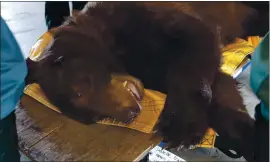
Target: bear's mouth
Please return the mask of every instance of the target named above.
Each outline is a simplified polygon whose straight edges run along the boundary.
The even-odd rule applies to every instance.
[[[142,107],[139,102],[140,101],[143,99],[144,95],[144,87],[141,81],[136,78],[129,75],[123,74],[113,74],[112,77],[112,79],[122,82],[123,87],[128,91],[137,103],[138,107],[139,105],[140,110],[142,110]]]
[[[141,97],[135,85],[132,83],[128,81],[124,81],[123,85],[125,89],[129,92],[130,92],[130,93],[134,98],[136,101],[139,101]]]
[[[111,112],[111,110],[108,110],[108,114],[110,119],[113,119],[121,122],[125,124],[129,124],[133,121],[135,120],[142,110],[143,107],[140,103],[144,96],[144,88],[142,83],[138,79],[127,74],[113,74],[109,85],[107,91],[109,95],[110,99],[115,105],[116,112]]]
[[[124,74],[115,74],[115,73],[111,75],[113,80],[116,80],[122,82],[122,83],[124,87],[125,88],[131,92],[132,92],[132,93],[136,99],[136,100],[141,101],[143,99],[144,95],[144,86],[142,82],[138,79],[130,75]]]
[[[134,84],[128,81],[124,81],[123,85],[126,90],[132,95],[135,101],[136,101],[138,106],[141,111],[142,109],[142,107],[138,101],[139,101],[141,97],[139,93],[139,92]]]

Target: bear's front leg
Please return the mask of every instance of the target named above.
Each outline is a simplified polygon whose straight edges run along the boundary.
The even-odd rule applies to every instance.
[[[216,76],[214,83],[212,86],[213,100],[211,108],[209,112],[209,123],[212,128],[219,134],[220,138],[230,141],[231,145],[229,144],[231,148],[222,148],[225,149],[231,149],[236,151],[245,157],[249,161],[253,161],[253,151],[254,129],[254,121],[249,115],[243,103],[242,96],[241,98],[240,93],[237,89],[236,81],[232,77],[225,74],[220,71]]]
[[[167,93],[167,97],[164,110],[157,125],[158,133],[163,137],[164,141],[169,143],[172,147],[182,145],[187,146],[198,144],[206,132],[208,126],[208,111],[212,98],[211,86],[214,80],[215,75],[219,68],[220,58],[221,54],[218,45],[217,37],[200,21],[183,13],[176,9],[170,11],[166,11],[166,15],[162,14],[158,15],[157,20],[163,22],[162,24],[164,31],[170,42],[167,53],[168,57],[167,73],[164,79],[166,79]]]

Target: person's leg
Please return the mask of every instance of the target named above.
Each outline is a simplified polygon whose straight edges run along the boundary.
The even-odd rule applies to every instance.
[[[20,156],[18,146],[18,139],[16,125],[16,121],[15,112],[12,112],[10,115],[0,121],[0,162],[20,162]]]
[[[268,121],[265,119],[263,117],[261,113],[261,106],[260,104],[256,106],[256,114],[255,131],[255,160],[259,162],[268,162],[269,160],[269,121]]]
[[[75,16],[83,9],[87,2],[83,1],[73,1],[72,4],[72,9],[73,7],[72,12],[72,16]]]
[[[45,4],[45,14],[46,22],[48,29],[50,29],[54,27],[57,27],[61,25],[65,19],[65,17],[70,16],[69,3],[70,2],[54,1],[46,1]]]
[[[73,8],[73,10],[82,10],[85,5],[87,2],[88,1],[74,1],[72,2]]]

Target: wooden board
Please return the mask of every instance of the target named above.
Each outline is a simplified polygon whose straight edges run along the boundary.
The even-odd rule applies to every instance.
[[[56,112],[55,112],[28,96],[24,95],[22,98],[21,106],[16,110],[17,118],[17,123],[20,149],[32,159],[36,161],[67,161],[71,160],[78,161],[123,161],[132,161],[138,157],[143,151],[151,146],[155,146],[161,140],[153,137],[149,134],[144,133],[130,129],[100,124],[96,124],[86,125],[73,120]]]

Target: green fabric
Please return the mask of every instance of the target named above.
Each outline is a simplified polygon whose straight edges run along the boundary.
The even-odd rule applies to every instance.
[[[251,87],[261,101],[261,110],[262,114],[265,119],[269,120],[269,31],[266,36],[263,39],[254,52],[251,63],[251,74],[250,81]]]

